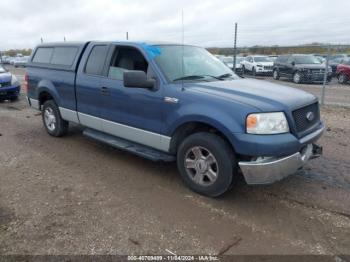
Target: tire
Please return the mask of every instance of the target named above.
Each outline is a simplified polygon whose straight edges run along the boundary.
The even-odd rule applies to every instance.
[[[295,72],[293,75],[293,82],[297,84],[300,84],[301,83],[301,79],[302,77],[300,73],[299,72]]]
[[[63,136],[68,133],[69,122],[63,120],[60,114],[58,107],[54,101],[52,100],[48,100],[44,103],[42,111],[42,118],[44,126],[48,134],[55,137],[59,137]]]
[[[233,151],[227,142],[217,135],[209,133],[201,132],[189,136],[179,146],[177,154],[177,166],[182,178],[187,186],[193,191],[206,196],[216,197],[221,195],[231,188],[232,182],[236,181],[236,178],[238,170],[237,163]]]
[[[277,69],[276,68],[273,72],[273,79],[275,80],[279,80],[280,78],[279,73]]]
[[[342,73],[340,75],[339,73],[338,79],[338,83],[341,84],[345,84],[348,80],[346,75]]]
[[[252,69],[252,75],[255,76],[256,76],[256,70],[254,66]]]
[[[243,64],[242,69],[242,74],[243,76],[246,72],[245,71],[245,66]]]

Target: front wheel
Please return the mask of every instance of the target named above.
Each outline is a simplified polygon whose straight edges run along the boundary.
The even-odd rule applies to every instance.
[[[177,163],[179,171],[184,181],[189,188],[198,193],[207,196],[216,197],[226,192],[230,187],[237,174],[237,163],[233,151],[227,142],[220,137],[214,134],[201,132],[191,135],[184,140],[179,147],[177,154]]]
[[[53,100],[49,100],[44,103],[42,113],[42,117],[45,128],[48,133],[52,136],[56,137],[60,137],[64,135],[68,132],[69,123],[67,121],[63,120],[60,114],[59,108]]]
[[[302,77],[300,73],[299,72],[295,72],[297,73],[294,73],[293,78],[293,82],[297,84],[300,84],[301,83],[301,79]]]
[[[341,84],[345,84],[347,82],[347,78],[345,74],[341,73],[338,77],[338,82]]]
[[[255,76],[256,76],[256,70],[254,66],[252,69],[252,75]]]

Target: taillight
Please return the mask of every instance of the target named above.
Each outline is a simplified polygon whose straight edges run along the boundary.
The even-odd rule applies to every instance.
[[[27,93],[28,93],[29,87],[29,78],[27,74],[25,74],[24,79],[24,89],[26,92]]]

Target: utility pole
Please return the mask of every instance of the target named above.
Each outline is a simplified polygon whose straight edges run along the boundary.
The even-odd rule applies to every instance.
[[[321,105],[324,105],[325,95],[325,91],[328,75],[329,60],[330,52],[330,45],[328,45],[327,52],[327,56],[326,60],[325,71],[324,75],[322,91],[321,96]]]
[[[41,43],[43,43],[43,38],[41,36]]]
[[[129,40],[129,35],[127,31],[126,34],[126,40]]]
[[[234,43],[234,49],[233,64],[233,71],[236,72],[236,63],[237,49],[237,45],[236,47],[237,41],[237,21],[235,24],[235,28]]]
[[[64,35],[64,42],[66,42],[66,37]]]

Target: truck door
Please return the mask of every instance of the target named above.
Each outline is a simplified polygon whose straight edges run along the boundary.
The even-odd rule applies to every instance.
[[[137,47],[112,45],[110,52],[109,59],[107,59],[107,76],[101,80],[101,89],[105,90],[102,95],[101,106],[100,110],[101,114],[103,131],[110,134],[135,142],[155,148],[166,151],[162,146],[160,133],[162,126],[161,115],[162,117],[163,101],[162,90],[159,84],[159,88],[153,90],[141,88],[126,88],[123,84],[123,73],[128,70],[138,70],[146,72],[149,78],[156,78],[151,65],[140,49],[135,48]]]
[[[93,129],[102,130],[101,115],[101,108],[102,104],[101,97],[102,90],[101,89],[101,81],[104,71],[105,62],[109,49],[109,45],[100,43],[102,44],[90,44],[85,52],[83,56],[78,70],[76,82],[76,91],[77,109],[80,123],[85,126],[93,128]]]

